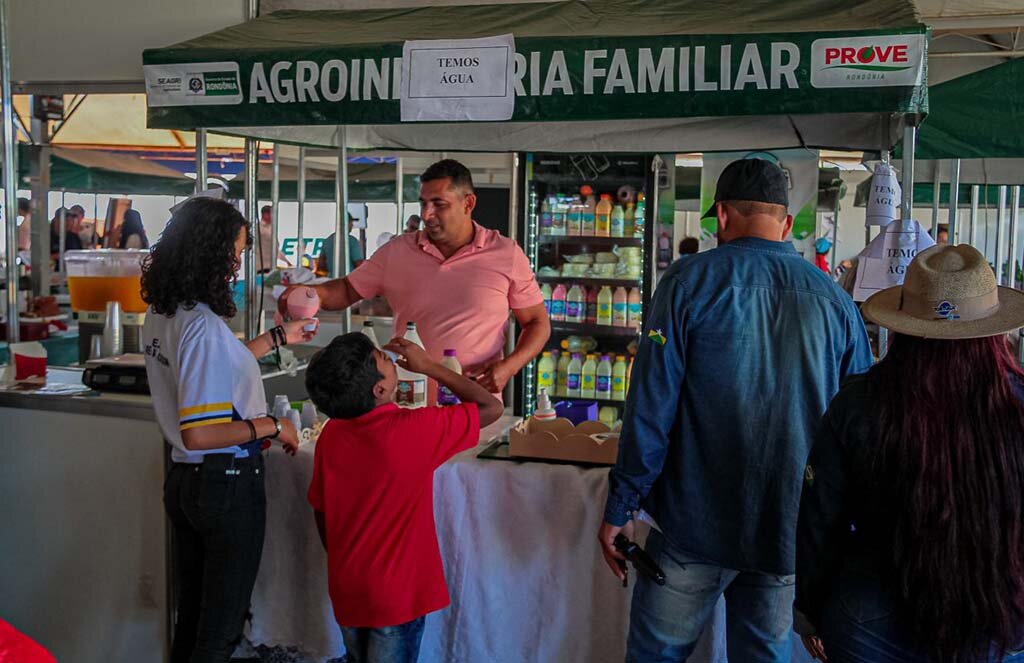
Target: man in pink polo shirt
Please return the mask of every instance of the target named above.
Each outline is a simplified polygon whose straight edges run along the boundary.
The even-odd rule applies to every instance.
[[[402,335],[407,322],[414,322],[430,357],[440,360],[445,349],[455,349],[466,373],[493,393],[501,393],[510,378],[542,351],[550,333],[550,325],[541,294],[525,254],[515,242],[477,224],[471,217],[476,201],[471,175],[464,165],[450,158],[431,165],[421,176],[420,203],[424,231],[396,236],[347,276],[316,286],[325,310],[341,310],[365,298],[381,295],[387,299],[395,314],[395,334]],[[523,329],[515,349],[507,358],[502,355],[510,310]]]

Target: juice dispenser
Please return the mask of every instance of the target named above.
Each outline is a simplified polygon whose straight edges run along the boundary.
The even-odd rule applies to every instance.
[[[102,249],[98,250],[72,250],[65,253],[64,260],[67,267],[67,280],[72,310],[79,323],[79,362],[85,362],[89,357],[91,337],[102,333],[106,319],[107,302],[116,301],[120,303],[122,314],[124,349],[126,353],[141,353],[141,329],[147,308],[141,297],[141,260],[148,254],[149,250],[127,249]]]

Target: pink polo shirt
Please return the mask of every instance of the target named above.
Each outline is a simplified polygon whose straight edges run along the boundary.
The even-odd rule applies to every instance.
[[[526,255],[515,242],[474,222],[475,234],[471,242],[446,260],[423,232],[401,235],[386,243],[347,277],[353,288],[364,298],[382,295],[387,299],[395,314],[395,333],[401,335],[409,321],[413,321],[429,355],[440,361],[445,349],[456,349],[460,364],[466,369],[502,356],[510,309],[520,309],[544,303]]]

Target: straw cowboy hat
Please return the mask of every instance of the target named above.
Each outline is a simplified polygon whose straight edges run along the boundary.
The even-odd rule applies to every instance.
[[[917,337],[939,339],[966,339],[1000,335],[1024,326],[1024,293],[1011,288],[998,286],[993,271],[981,253],[969,245],[934,246],[920,253],[908,267],[903,285],[886,289],[871,296],[861,307],[864,317],[894,332]]]

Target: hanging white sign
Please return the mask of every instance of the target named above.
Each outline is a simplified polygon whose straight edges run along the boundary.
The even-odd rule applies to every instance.
[[[902,285],[907,268],[920,251],[935,245],[934,241],[915,219],[894,221],[886,227],[865,249],[858,257],[858,262],[853,299],[858,302],[863,301],[875,293],[887,288]]]
[[[513,34],[486,38],[458,40],[422,40],[405,42],[403,50],[403,77],[400,102],[402,121],[505,121],[511,119],[515,108],[514,70],[515,46]]]
[[[892,167],[887,164],[880,163],[875,166],[875,171],[872,177],[866,215],[866,226],[886,226],[897,218],[902,198],[902,193],[898,179]]]

